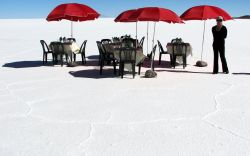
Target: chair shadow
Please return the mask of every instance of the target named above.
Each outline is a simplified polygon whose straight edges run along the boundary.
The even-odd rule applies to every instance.
[[[231,73],[234,75],[250,75],[250,73]]]
[[[198,74],[214,74],[211,72],[196,72],[190,71],[176,70],[154,70],[157,72],[167,72],[180,73],[185,73]]]
[[[13,68],[34,68],[44,66],[48,65],[52,65],[52,62],[48,62],[47,64],[43,65],[43,62],[41,61],[20,61],[18,62],[13,62],[4,64],[2,67]]]
[[[119,75],[114,75],[114,70],[112,69],[103,69],[103,72],[101,76],[100,74],[100,70],[96,69],[91,69],[87,70],[73,71],[71,71],[68,73],[74,77],[79,78],[88,78],[97,79],[112,78],[117,78],[118,76]]]

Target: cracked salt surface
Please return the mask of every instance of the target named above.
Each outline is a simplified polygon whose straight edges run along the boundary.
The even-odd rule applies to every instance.
[[[39,20],[0,20],[0,26],[1,34],[0,41],[8,39],[8,42],[1,42],[0,51],[0,66],[4,65],[0,70],[0,156],[57,156],[127,156],[131,155],[160,156],[166,155],[177,156],[201,155],[218,156],[250,156],[250,120],[250,90],[248,73],[250,61],[246,54],[246,49],[250,49],[250,45],[241,43],[240,51],[236,43],[239,36],[238,29],[249,28],[250,22],[243,20],[230,21],[225,23],[228,27],[227,52],[228,63],[231,72],[240,74],[232,74],[226,75],[222,74],[214,75],[210,74],[212,67],[212,50],[211,45],[212,37],[210,33],[206,33],[206,40],[204,57],[209,64],[208,68],[198,68],[193,66],[200,55],[200,34],[197,30],[202,29],[202,22],[188,22],[184,25],[167,25],[159,22],[158,28],[161,33],[156,36],[163,43],[171,40],[178,31],[178,36],[193,46],[194,57],[188,59],[189,66],[184,70],[179,66],[175,69],[168,69],[165,61],[160,68],[156,67],[158,75],[157,79],[145,79],[138,76],[134,79],[130,79],[132,75],[128,75],[123,79],[110,77],[106,66],[103,74],[104,78],[98,77],[99,66],[82,66],[71,68],[56,66],[42,66],[35,60],[41,60],[41,46],[38,40],[43,39],[49,42],[55,40],[60,36],[68,34],[68,22],[64,21],[52,23],[48,23],[43,19]],[[119,30],[128,30],[128,33],[134,32],[134,24],[115,24],[112,19],[101,19],[93,22],[77,23],[79,28],[84,28],[76,34],[78,43],[88,38],[87,56],[99,54],[95,42],[112,34],[125,35]],[[247,41],[250,31],[247,31],[242,41]],[[86,70],[97,72],[86,77]],[[40,30],[33,33],[27,33],[34,27]],[[208,22],[207,29],[214,25],[214,21]],[[107,30],[103,33],[102,29],[103,25],[107,25]],[[74,77],[73,72],[79,72],[79,77]],[[9,50],[10,43],[17,48]],[[145,35],[145,31],[140,31],[139,36]],[[148,69],[142,68],[142,74]],[[26,60],[28,64],[19,63]],[[164,56],[163,60],[170,59]],[[21,37],[15,41],[16,36]],[[191,37],[190,32],[194,32]]]

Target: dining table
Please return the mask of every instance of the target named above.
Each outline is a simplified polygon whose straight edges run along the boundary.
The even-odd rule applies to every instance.
[[[76,42],[68,41],[64,42],[59,42],[63,44],[64,52],[66,54],[69,56],[70,56],[71,60],[72,63],[73,61],[73,59],[72,59],[74,52],[75,54],[80,52],[80,48]],[[53,43],[58,42],[60,41],[52,41],[49,46],[50,46],[50,47],[52,50],[51,45]]]
[[[120,54],[119,56],[121,46],[121,42],[114,42],[116,43],[111,43],[103,44],[103,46],[106,52],[111,54],[113,55],[115,59],[119,61],[120,59]],[[143,53],[143,49],[140,47],[139,46],[136,50],[136,65],[138,65],[143,62],[146,57]],[[125,68],[129,70],[131,70],[132,69],[131,64],[125,64]]]
[[[187,49],[184,48],[183,51],[184,54],[185,51],[184,50],[186,50],[186,57],[191,56],[193,56],[193,51],[192,47],[190,43],[183,43],[185,44]],[[167,43],[166,48],[167,48],[167,52],[170,54],[173,54],[173,49],[174,51],[173,47],[173,43],[169,42],[171,43]],[[183,63],[183,60],[181,56],[177,56],[176,61],[181,64]]]

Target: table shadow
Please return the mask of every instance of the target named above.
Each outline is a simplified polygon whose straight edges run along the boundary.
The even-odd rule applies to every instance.
[[[100,70],[96,69],[88,69],[88,70],[72,71],[71,71],[68,73],[74,77],[79,78],[85,78],[98,79],[111,78],[115,78],[119,76],[114,74],[114,70],[112,69],[103,69],[102,75],[100,75]]]

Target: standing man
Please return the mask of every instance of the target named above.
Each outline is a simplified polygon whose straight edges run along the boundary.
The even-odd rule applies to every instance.
[[[217,25],[212,28],[213,38],[214,38],[213,45],[214,57],[214,61],[213,74],[218,74],[218,57],[220,53],[220,56],[222,64],[223,73],[228,74],[229,72],[227,65],[227,62],[225,56],[225,40],[227,36],[227,29],[223,24],[223,18],[224,17],[220,16],[216,18],[217,24]]]

